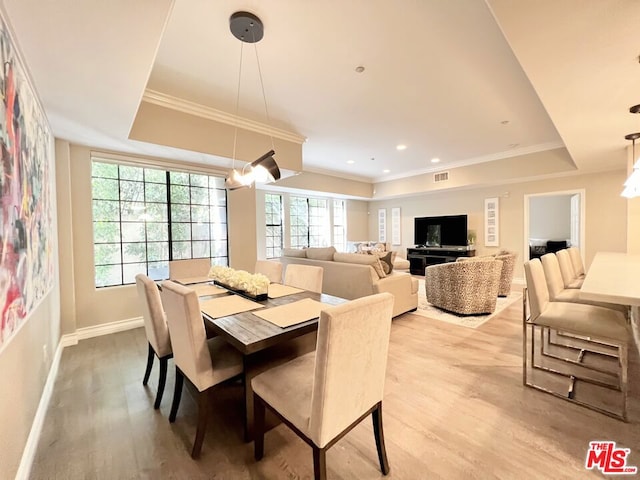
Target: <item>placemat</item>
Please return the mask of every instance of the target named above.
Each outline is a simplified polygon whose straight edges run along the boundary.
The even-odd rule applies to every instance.
[[[275,283],[271,283],[268,288],[268,298],[277,298],[297,293],[303,292],[305,290],[285,285]]]
[[[217,318],[265,307],[262,304],[252,301],[237,295],[229,295],[224,297],[219,297],[204,301],[200,303],[201,310],[212,318]]]
[[[199,297],[203,296],[207,296],[224,294],[229,292],[225,289],[220,287],[209,283],[202,283],[200,284],[193,284],[188,287],[192,289],[196,292]]]
[[[206,276],[198,276],[196,277],[190,277],[171,279],[174,281],[181,284],[186,285],[200,283],[210,282],[212,280],[208,277]]]
[[[316,318],[320,317],[320,312],[323,306],[321,302],[311,299],[304,299],[291,303],[271,308],[258,312],[253,312],[253,314],[278,326],[284,328]]]

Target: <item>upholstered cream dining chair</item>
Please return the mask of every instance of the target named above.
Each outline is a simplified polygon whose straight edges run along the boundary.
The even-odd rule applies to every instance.
[[[571,247],[567,249],[570,256],[571,261],[575,274],[579,278],[583,278],[586,274],[580,251],[577,247]]]
[[[294,264],[290,264],[286,266],[284,284],[291,286],[318,293],[322,293],[323,272],[323,268],[315,266]]]
[[[630,337],[625,317],[621,312],[598,306],[564,302],[550,302],[547,284],[543,267],[539,259],[533,259],[524,264],[526,287],[523,299],[523,381],[525,385],[610,416],[627,421],[628,367],[628,344]],[[595,379],[584,374],[588,371],[596,372],[601,375],[608,372],[595,365],[583,362],[584,353],[580,353],[576,360],[560,355],[545,353],[544,331],[549,329],[599,341],[606,345],[616,346],[617,355],[597,350],[590,350],[583,346],[555,345],[569,350],[586,352],[616,358],[620,371],[613,374],[609,372],[608,377],[614,377],[616,382]],[[621,411],[608,408],[604,405],[589,401],[585,398],[581,400],[576,399],[575,381],[582,381],[623,393]],[[532,382],[542,380],[535,374],[531,382],[528,377],[529,368],[540,370],[569,379],[568,392],[559,392]],[[571,370],[562,369],[543,363],[543,357],[548,357],[579,368]],[[535,344],[536,330],[541,330],[540,340],[542,344],[537,349]],[[527,309],[527,296],[530,301]]]
[[[208,276],[209,271],[211,267],[211,262],[209,258],[197,258],[195,259],[174,260],[169,262],[169,278],[172,280],[178,280],[188,278],[204,277]]]
[[[282,272],[283,270],[281,262],[274,261],[268,260],[257,260],[255,265],[254,272],[256,273],[260,273],[268,277],[270,282],[275,283],[282,283]]]
[[[161,295],[166,314],[173,347],[176,374],[174,395],[169,420],[175,421],[181,398],[184,376],[197,389],[198,423],[191,456],[196,459],[200,453],[207,423],[213,387],[242,373],[243,369],[243,359],[241,354],[229,344],[219,337],[206,339],[204,323],[197,294],[194,290],[169,280],[163,282]]]
[[[553,253],[543,255],[540,259],[543,267],[544,274],[548,289],[549,299],[552,302],[560,302],[579,303],[599,306],[620,311],[626,316],[628,312],[628,307],[623,305],[601,302],[587,300],[581,297],[579,289],[569,288],[565,288],[557,256]]]
[[[577,277],[572,264],[570,255],[567,249],[562,249],[555,253],[558,259],[559,264],[565,288],[573,288],[578,289],[582,287],[583,279]]]
[[[381,472],[386,475],[390,470],[386,454],[382,424],[382,405],[389,339],[393,306],[393,296],[387,292],[374,295],[360,298],[344,304],[323,309],[319,320],[316,352],[312,352],[254,377],[251,383],[254,394],[254,453],[257,461],[263,457],[265,407],[273,411],[298,435],[313,448],[314,475],[316,479],[326,479],[326,451],[371,413]]]
[[[156,283],[143,273],[135,276],[138,296],[142,310],[145,332],[148,342],[148,350],[147,363],[142,385],[147,385],[154,361],[154,356],[158,357],[160,367],[158,385],[154,406],[155,410],[160,407],[166,382],[167,368],[168,359],[172,357],[172,348],[166,318],[161,301],[160,293]]]

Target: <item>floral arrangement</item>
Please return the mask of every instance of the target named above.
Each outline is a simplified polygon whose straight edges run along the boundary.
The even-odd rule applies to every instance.
[[[232,268],[224,266],[212,266],[209,272],[208,276],[219,283],[237,290],[241,290],[255,296],[267,293],[270,282],[268,278],[262,274],[252,274],[243,270],[236,270]]]

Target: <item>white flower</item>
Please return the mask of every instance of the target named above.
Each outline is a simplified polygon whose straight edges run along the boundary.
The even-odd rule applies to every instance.
[[[212,266],[209,272],[209,277],[228,287],[245,291],[253,295],[257,295],[267,293],[270,281],[264,274],[252,274],[243,270],[235,270],[229,267],[221,266]]]

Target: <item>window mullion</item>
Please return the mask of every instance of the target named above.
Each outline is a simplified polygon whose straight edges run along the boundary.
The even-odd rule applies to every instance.
[[[173,237],[172,233],[171,210],[171,189],[170,172],[166,171],[165,179],[166,185],[166,189],[167,215],[168,237],[169,261],[173,261]]]

